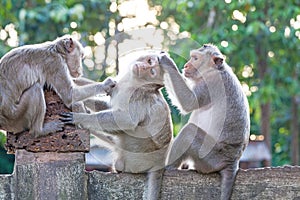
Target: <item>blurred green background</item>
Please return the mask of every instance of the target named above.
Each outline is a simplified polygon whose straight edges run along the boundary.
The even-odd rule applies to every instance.
[[[197,0],[119,0],[92,0],[88,1],[68,0],[5,0],[1,2],[0,17],[0,53],[1,57],[12,48],[23,45],[44,42],[65,34],[71,34],[77,36],[86,48],[87,56],[84,60],[84,76],[101,82],[108,76],[114,76],[121,71],[122,55],[136,44],[141,41],[149,48],[159,48],[169,51],[179,67],[183,67],[190,50],[190,45],[183,42],[179,48],[171,45],[183,39],[193,41],[197,44],[210,43],[216,44],[227,57],[226,61],[234,70],[241,82],[250,104],[251,118],[251,135],[261,135],[272,154],[272,165],[277,166],[286,164],[299,165],[299,118],[300,88],[299,84],[300,62],[300,0],[275,1],[269,0],[241,0],[235,1],[229,0],[219,1]],[[5,135],[0,133],[0,173],[11,173],[13,166],[13,155],[7,155],[3,147],[5,140]],[[175,135],[186,121],[188,117],[181,116],[176,109],[171,107]],[[135,30],[143,28],[152,28],[145,34],[141,33],[134,36]],[[157,40],[157,35],[161,35],[163,40]]]

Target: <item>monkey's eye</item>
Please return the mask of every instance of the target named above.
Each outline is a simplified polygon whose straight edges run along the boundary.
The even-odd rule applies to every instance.
[[[204,43],[203,47],[206,48],[209,46],[205,44]]]
[[[152,59],[150,57],[147,62],[148,62],[149,65],[152,65]]]
[[[195,61],[199,59],[198,58],[194,56],[191,58]]]
[[[154,76],[156,75],[156,70],[153,68],[151,68],[150,71],[151,75]]]

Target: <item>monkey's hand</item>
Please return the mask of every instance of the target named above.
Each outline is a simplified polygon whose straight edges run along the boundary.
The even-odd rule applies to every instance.
[[[64,123],[64,124],[68,125],[72,125],[76,124],[74,122],[74,114],[71,112],[61,112],[63,113],[58,114],[62,117],[58,119]]]
[[[109,78],[107,78],[103,81],[103,85],[104,89],[107,94],[107,95],[111,95],[114,87],[115,87],[116,83],[117,82],[112,79],[108,77]]]
[[[92,129],[95,125],[95,119],[97,123],[98,122],[97,115],[93,115],[85,113],[64,112],[63,112],[59,114],[61,116],[60,121],[61,121],[66,125],[74,125],[79,128],[86,129]]]
[[[159,59],[159,63],[163,70],[167,72],[170,70],[178,70],[176,64],[173,60],[173,59],[169,57],[166,53],[160,53],[158,59]]]

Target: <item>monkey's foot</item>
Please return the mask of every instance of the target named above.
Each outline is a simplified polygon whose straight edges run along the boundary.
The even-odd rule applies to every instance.
[[[56,121],[53,121],[45,123],[43,128],[42,132],[37,134],[36,132],[35,135],[36,138],[48,135],[48,134],[53,133],[60,131],[63,131],[64,127],[64,123],[59,121],[60,122]]]

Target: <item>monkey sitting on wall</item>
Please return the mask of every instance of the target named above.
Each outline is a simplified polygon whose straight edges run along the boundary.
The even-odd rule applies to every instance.
[[[205,173],[220,172],[221,176],[221,200],[230,199],[240,157],[248,143],[250,128],[249,111],[247,99],[243,92],[239,81],[231,69],[226,63],[223,56],[217,47],[211,44],[207,44],[196,50],[190,52],[190,59],[185,65],[183,71],[184,79],[180,74],[173,60],[166,55],[161,55],[160,64],[165,72],[165,84],[168,93],[173,103],[184,113],[191,113],[189,121],[182,129],[175,139],[169,154],[167,164],[177,168],[186,160],[191,159],[194,163],[194,167],[197,172]]]
[[[146,189],[143,195],[144,199],[157,199],[159,198],[166,157],[169,146],[172,139],[172,126],[169,108],[165,100],[160,91],[163,86],[163,72],[160,68],[157,55],[150,54],[139,58],[130,66],[130,70],[117,81],[116,85],[111,94],[110,109],[101,111],[93,114],[79,113],[66,113],[62,114],[63,118],[61,120],[67,123],[71,123],[86,129],[93,131],[93,134],[98,134],[101,138],[101,131],[117,137],[114,150],[118,155],[115,163],[115,167],[117,171],[133,173],[141,173],[148,172],[147,176]]]
[[[81,60],[83,56],[83,46],[77,41],[68,36],[64,36],[53,41],[40,44],[28,45],[16,48],[4,55],[0,61],[0,128],[7,131],[17,133],[27,130],[36,137],[43,136],[57,131],[61,131],[63,127],[63,123],[54,121],[43,124],[46,109],[43,88],[45,84],[54,89],[66,106],[70,108],[80,101],[99,93],[110,93],[111,88],[116,84],[110,79],[105,80],[104,83],[95,83],[82,86],[77,86],[72,79],[80,76],[82,72],[82,65]]]

